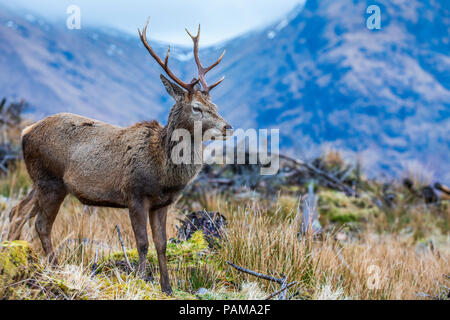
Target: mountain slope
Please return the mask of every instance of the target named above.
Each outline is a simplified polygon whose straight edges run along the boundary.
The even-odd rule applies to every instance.
[[[365,9],[374,1],[326,0],[308,0],[304,8],[300,7],[279,22],[267,28],[200,51],[205,65],[217,59],[225,46],[227,53],[222,63],[207,76],[211,82],[226,74],[226,79],[213,93],[213,99],[220,107],[224,116],[235,127],[280,128],[282,148],[300,157],[312,157],[324,143],[340,149],[349,155],[361,154],[366,167],[376,172],[401,170],[408,162],[419,161],[423,167],[434,170],[441,181],[450,182],[449,146],[450,110],[450,22],[449,3],[432,0],[385,0],[375,2],[381,7],[381,30],[367,30]],[[2,9],[0,13],[0,80],[1,94],[26,98],[33,105],[36,117],[62,111],[70,111],[123,125],[139,120],[156,118],[164,122],[171,102],[159,81],[160,69],[139,42],[139,38],[109,30],[88,29],[70,30],[28,15],[21,15]],[[172,47],[171,68],[184,79],[189,80],[196,74],[191,49]],[[153,41],[154,48],[163,56],[167,47]]]
[[[223,67],[228,79],[225,86],[216,90],[222,106],[237,113],[245,106],[245,125],[250,122],[260,127],[274,126],[281,129],[283,145],[298,155],[309,155],[311,147],[327,143],[352,153],[362,153],[366,167],[376,169],[399,168],[407,162],[417,159],[427,168],[435,170],[444,179],[450,182],[449,148],[450,140],[450,43],[449,30],[450,24],[449,3],[434,1],[377,1],[381,9],[381,30],[372,31],[366,28],[366,9],[373,1],[308,0],[304,9],[297,15],[248,38],[234,40],[226,45],[228,57]]]
[[[137,120],[165,117],[171,104],[159,80],[160,69],[149,56],[137,38],[111,30],[99,30],[91,29],[69,30],[63,25],[52,24],[28,14],[22,15],[1,8],[0,13],[0,70],[3,75],[0,80],[1,95],[25,98],[33,107],[37,117],[63,111],[75,112],[103,120],[125,125]],[[154,42],[154,49],[163,53],[166,47]],[[177,60],[172,58],[171,62],[177,70]],[[173,49],[175,55],[178,48]]]

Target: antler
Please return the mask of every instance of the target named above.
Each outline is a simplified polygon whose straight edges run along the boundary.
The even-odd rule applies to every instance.
[[[200,60],[198,52],[199,50],[200,28],[200,25],[199,24],[197,36],[193,37],[187,29],[186,30],[186,31],[193,41],[194,45],[194,56],[198,69],[199,76],[199,80],[202,85],[203,89],[204,92],[207,93],[219,84],[224,80],[224,76],[218,81],[209,87],[207,83],[206,84],[205,76],[208,72],[220,63],[226,51],[224,49],[224,51],[217,61],[211,65],[207,68],[204,68],[201,63]]]
[[[158,63],[165,71],[170,78],[176,82],[176,83],[190,92],[193,92],[195,85],[200,81],[196,79],[190,83],[186,83],[182,81],[174,75],[168,67],[168,62],[170,51],[170,47],[169,45],[164,63],[161,59],[154,51],[149,44],[146,37],[147,29],[149,21],[149,17],[148,19],[142,33],[138,28],[139,35],[142,42],[150,54]]]

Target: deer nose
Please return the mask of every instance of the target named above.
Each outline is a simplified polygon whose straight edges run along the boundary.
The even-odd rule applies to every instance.
[[[226,136],[232,136],[233,134],[233,127],[231,125],[227,124],[226,124],[223,129],[223,135]]]

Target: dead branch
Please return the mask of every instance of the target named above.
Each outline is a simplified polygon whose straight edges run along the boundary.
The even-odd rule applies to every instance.
[[[438,182],[437,181],[434,185],[434,187],[438,190],[447,194],[450,195],[450,188]]]
[[[287,290],[283,290],[280,294],[279,296],[279,300],[286,300],[286,298]],[[282,288],[287,286],[287,276],[283,276],[282,278],[283,282],[281,286],[281,290]]]
[[[225,262],[237,270],[254,276],[259,278],[271,281],[278,283],[282,285],[283,283],[283,279],[276,278],[271,276],[260,273],[247,269],[243,267],[238,266],[228,261]]]
[[[344,192],[345,193],[349,196],[353,196],[354,194],[354,190],[348,186],[342,183],[340,180],[324,171],[320,169],[319,169],[312,165],[307,163],[300,160],[295,159],[285,155],[279,154],[279,158],[280,157],[292,162],[297,165],[300,166],[304,167],[314,174],[318,175],[324,178],[339,190]]]
[[[287,292],[286,291],[286,290],[297,283],[298,282],[294,281],[284,286],[279,290],[273,293],[267,297],[266,296],[265,300],[269,300],[274,297],[281,293]],[[282,300],[286,300],[284,299],[279,299]]]
[[[127,256],[122,237],[119,226],[117,225],[115,226],[117,231],[120,242],[124,255],[127,265],[132,272],[133,270],[133,269],[131,265]]]

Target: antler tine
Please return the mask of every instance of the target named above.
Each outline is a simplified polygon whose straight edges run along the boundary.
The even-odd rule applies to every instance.
[[[205,73],[205,69],[203,67],[199,58],[198,49],[199,51],[199,41],[201,28],[199,23],[198,31],[196,36],[194,36],[189,32],[187,28],[186,27],[186,31],[191,38],[194,44],[193,50],[195,62],[196,62],[198,69],[199,76],[199,80],[205,92],[206,90],[207,92],[208,86],[204,78]]]
[[[205,70],[205,75],[208,72],[220,63],[224,56],[226,52],[225,48],[223,52],[221,55],[218,60],[207,68]]]
[[[168,61],[170,53],[170,46],[169,44],[168,49],[166,55],[164,64],[165,68],[168,68]]]
[[[205,76],[209,71],[219,64],[224,56],[226,51],[224,49],[224,51],[217,61],[211,65],[207,68],[203,67],[200,60],[198,50],[199,52],[199,45],[200,33],[201,29],[199,24],[197,36],[193,36],[188,30],[186,27],[186,31],[193,41],[194,45],[193,52],[194,50],[194,58],[196,62],[198,68],[199,76],[199,80],[203,87],[205,93],[210,93],[208,92],[219,84],[224,80],[224,77],[217,82],[210,86],[206,83]]]
[[[225,78],[225,77],[224,75],[221,79],[212,85],[208,87],[208,91],[212,90],[214,88],[222,82]]]
[[[168,48],[164,63],[161,59],[154,51],[149,44],[146,37],[148,24],[150,18],[148,18],[146,23],[142,31],[142,33],[138,27],[138,32],[141,40],[144,45],[150,54],[158,63],[164,70],[170,78],[176,82],[176,83],[190,92],[194,91],[194,87],[199,81],[189,83],[189,84],[182,81],[174,75],[171,71],[168,66],[168,61],[170,53],[170,45]]]
[[[192,36],[192,34],[187,30],[189,29],[185,28],[186,31],[193,41],[195,41],[198,37],[199,39],[200,33],[200,23],[199,25],[197,35],[196,37]]]

